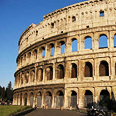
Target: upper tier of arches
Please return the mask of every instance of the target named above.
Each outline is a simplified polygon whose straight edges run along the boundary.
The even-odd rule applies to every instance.
[[[23,67],[24,66],[37,62],[44,60],[46,60],[50,58],[57,58],[58,56],[62,56],[75,55],[73,54],[78,55],[90,53],[99,52],[103,52],[111,50],[115,50],[116,42],[116,31],[112,31],[109,33],[105,31],[104,32],[92,33],[79,36],[75,35],[77,36],[66,37],[68,38],[65,37],[58,40],[58,39],[54,41],[46,42],[45,40],[45,43],[36,45],[37,46],[31,49],[31,50],[29,49],[22,53],[17,57],[17,69],[19,69]]]
[[[116,1],[114,0],[90,0],[92,1],[87,1],[75,4],[58,10],[48,14],[44,16],[44,20],[37,25],[33,24],[30,25],[22,34],[19,41],[19,53],[20,53],[25,49],[31,45],[37,43],[35,42],[40,42],[44,40],[46,40],[54,36],[56,36],[67,32],[71,32],[76,30],[81,31],[79,30],[85,29],[87,30],[92,28],[109,25],[115,25],[116,19],[116,10],[115,5],[116,7]]]

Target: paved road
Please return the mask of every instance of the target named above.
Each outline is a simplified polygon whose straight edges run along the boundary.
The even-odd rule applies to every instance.
[[[55,109],[47,109],[49,110],[43,109],[37,109],[35,110],[30,113],[25,115],[26,116],[88,116],[85,114],[76,112],[76,111],[63,110]]]

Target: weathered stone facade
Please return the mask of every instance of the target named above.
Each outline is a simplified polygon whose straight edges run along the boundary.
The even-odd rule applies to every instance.
[[[70,100],[71,96],[75,96],[76,103],[81,108],[85,107],[85,102],[84,100],[86,95],[92,96],[92,102],[97,104],[100,100],[100,95],[106,94],[108,93],[111,99],[114,96],[116,99],[116,49],[115,45],[116,33],[116,0],[90,0],[83,2],[79,3],[68,6],[55,11],[44,16],[44,20],[37,25],[31,24],[22,34],[19,41],[19,53],[17,59],[17,70],[15,73],[15,81],[13,101],[13,105],[33,105],[37,104],[41,108],[43,104],[53,108],[59,107],[63,105],[64,108],[69,108],[70,104],[73,102]],[[92,48],[85,49],[85,41],[89,38],[91,38]],[[107,41],[107,46],[100,48],[99,42],[102,37],[106,37],[106,41],[104,38],[103,42]],[[73,51],[73,43],[75,39],[77,43],[76,45],[77,49]],[[60,99],[60,105],[56,102]],[[65,49],[61,47],[64,45]]]

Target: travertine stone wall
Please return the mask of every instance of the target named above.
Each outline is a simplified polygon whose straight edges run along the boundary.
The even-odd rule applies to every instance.
[[[86,106],[84,100],[87,90],[91,92],[93,97],[93,103],[99,104],[98,103],[100,100],[100,95],[103,90],[108,92],[111,99],[113,97],[112,92],[115,98],[116,98],[116,52],[115,42],[116,38],[116,0],[90,0],[83,2],[74,4],[70,6],[65,7],[48,14],[44,16],[44,20],[37,25],[31,24],[22,34],[19,40],[19,53],[17,59],[17,70],[14,75],[15,75],[15,81],[13,101],[13,105],[30,105],[31,97],[33,97],[33,107],[37,102],[37,97],[38,93],[41,93],[41,108],[44,103],[46,106],[46,100],[45,95],[47,92],[51,93],[52,102],[51,107],[56,109],[57,96],[59,95],[55,94],[60,91],[63,97],[63,104],[64,108],[69,108],[69,98],[72,94],[72,91],[75,91],[77,95],[77,103],[81,109]],[[100,38],[104,35],[107,39],[107,46],[100,48]],[[91,37],[92,48],[85,49],[85,44],[87,37]],[[72,50],[73,48],[73,40],[77,40],[77,50],[73,52]],[[73,68],[77,74],[76,78],[71,77]],[[62,55],[61,51],[63,43],[65,46],[65,51]],[[55,54],[51,55],[51,50],[52,46],[54,49],[54,53]],[[45,49],[45,56],[42,55],[42,53]],[[86,72],[88,76],[91,73],[89,77],[84,76]],[[104,73],[101,77],[100,71]],[[71,65],[75,64],[76,68]]]

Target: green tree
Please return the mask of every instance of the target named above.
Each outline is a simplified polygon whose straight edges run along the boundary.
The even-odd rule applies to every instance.
[[[11,80],[8,84],[7,88],[6,89],[6,95],[7,101],[12,101],[13,99],[13,90]]]
[[[1,88],[1,97],[4,98],[5,98],[5,87]]]

